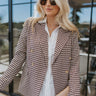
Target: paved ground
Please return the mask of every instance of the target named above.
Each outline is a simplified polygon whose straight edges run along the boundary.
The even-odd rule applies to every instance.
[[[5,95],[1,93],[0,92],[0,96],[8,96],[6,95]]]

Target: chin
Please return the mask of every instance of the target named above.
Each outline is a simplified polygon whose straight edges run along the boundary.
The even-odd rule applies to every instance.
[[[46,14],[47,16],[51,16],[51,17],[56,15],[52,14]]]

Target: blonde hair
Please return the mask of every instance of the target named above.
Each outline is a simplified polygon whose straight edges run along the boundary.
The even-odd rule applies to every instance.
[[[68,30],[73,32],[71,33],[76,32],[78,33],[78,37],[80,37],[79,30],[78,29],[68,18],[70,12],[70,8],[69,5],[68,0],[55,0],[56,4],[60,9],[58,13],[55,17],[55,19],[58,25],[59,24],[63,29]],[[46,15],[40,3],[40,0],[38,0],[36,6],[37,10],[40,15],[40,17],[38,17],[33,20],[32,21],[32,30],[33,28],[37,21],[38,23],[39,20],[43,20],[46,16]]]

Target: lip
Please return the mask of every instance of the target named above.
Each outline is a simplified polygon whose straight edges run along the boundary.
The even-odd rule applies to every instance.
[[[50,8],[46,8],[46,10],[53,10]]]

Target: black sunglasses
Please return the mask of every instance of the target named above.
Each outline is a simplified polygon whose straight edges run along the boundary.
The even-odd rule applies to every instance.
[[[47,0],[40,0],[40,4],[42,5],[46,5]],[[50,4],[52,5],[56,5],[56,4],[55,0],[50,0]]]

